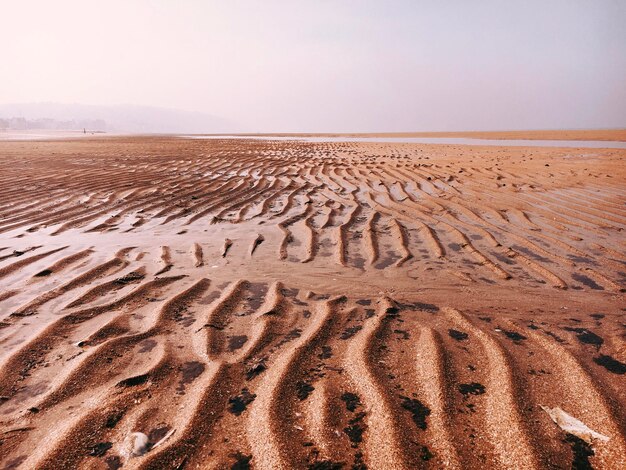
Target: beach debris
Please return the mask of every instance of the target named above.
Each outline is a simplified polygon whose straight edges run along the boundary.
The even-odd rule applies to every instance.
[[[567,433],[579,438],[590,444],[591,444],[594,438],[605,442],[609,440],[610,438],[591,429],[579,420],[570,415],[558,407],[552,408],[541,405],[540,406],[561,429]]]
[[[246,380],[251,380],[252,379],[267,369],[266,361],[267,359],[264,357],[258,358],[260,357],[255,357],[250,360],[246,367]]]
[[[174,428],[173,428],[167,432],[164,437],[163,437],[156,443],[152,446],[152,450],[153,449],[161,445],[175,433],[176,429]]]
[[[126,438],[122,446],[121,454],[128,459],[132,457],[138,457],[146,453],[149,449],[149,439],[147,435],[141,432],[133,432]]]

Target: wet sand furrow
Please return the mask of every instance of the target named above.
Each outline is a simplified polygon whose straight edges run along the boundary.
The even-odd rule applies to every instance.
[[[371,371],[371,366],[367,363],[370,355],[369,348],[375,334],[388,310],[395,308],[392,302],[385,298],[380,300],[378,311],[373,318],[366,322],[362,330],[349,345],[346,352],[344,366],[350,379],[363,398],[367,414],[366,419],[368,426],[365,443],[366,449],[365,460],[370,468],[391,469],[407,468],[398,443],[397,429],[392,419],[393,415],[380,388]]]
[[[27,266],[56,253],[64,250],[70,247],[67,246],[55,249],[36,255],[21,260],[13,263],[7,266],[0,268],[0,279],[4,278],[14,273]]]
[[[539,468],[537,463],[524,426],[519,414],[509,362],[502,348],[489,336],[471,323],[459,312],[450,308],[445,308],[445,313],[451,321],[462,329],[471,332],[480,342],[488,358],[487,409],[485,418],[487,431],[494,446],[494,450],[502,468]]]
[[[289,457],[287,443],[283,436],[277,435],[275,422],[278,411],[277,397],[283,382],[297,364],[298,359],[308,354],[318,337],[323,334],[325,329],[329,328],[334,305],[341,300],[337,299],[329,301],[315,310],[311,323],[297,340],[273,362],[272,366],[259,385],[256,390],[257,398],[251,407],[247,422],[246,431],[256,464],[260,468],[289,468]]]
[[[415,369],[420,382],[416,384],[424,398],[425,403],[431,411],[430,415],[431,425],[434,429],[435,438],[432,443],[433,449],[437,456],[438,464],[445,468],[461,468],[461,460],[454,446],[450,431],[451,423],[449,416],[450,411],[447,405],[448,401],[445,384],[445,373],[444,352],[434,330],[430,328],[421,328],[417,344]]]
[[[127,266],[128,262],[122,259],[122,256],[117,256],[112,259],[87,270],[86,272],[78,275],[65,284],[50,290],[39,295],[25,305],[17,309],[14,313],[18,316],[27,316],[37,311],[38,308],[58,297],[78,288],[92,283],[101,278],[116,274]]]

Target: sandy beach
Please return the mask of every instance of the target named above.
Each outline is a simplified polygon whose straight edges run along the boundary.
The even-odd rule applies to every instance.
[[[198,140],[175,137],[87,137],[79,139],[0,143],[0,468],[49,469],[312,468],[316,469],[487,468],[626,468],[626,149],[599,149],[237,140]],[[582,135],[509,133],[499,138],[620,140],[622,135],[591,133]],[[568,415],[599,435],[562,429]]]

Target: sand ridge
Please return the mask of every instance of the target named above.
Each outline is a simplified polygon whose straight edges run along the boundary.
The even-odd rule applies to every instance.
[[[568,468],[620,468],[626,466],[626,360],[624,292],[626,288],[626,150],[459,146],[376,143],[328,143],[240,140],[193,140],[162,136],[89,138],[63,141],[0,142],[0,408],[0,468]],[[541,407],[559,407],[610,440],[589,443],[561,430]],[[131,434],[145,433],[147,444],[130,457]]]

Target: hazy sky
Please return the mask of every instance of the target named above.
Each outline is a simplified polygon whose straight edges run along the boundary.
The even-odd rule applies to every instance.
[[[379,131],[626,127],[626,0],[458,1],[375,1],[111,0],[102,1],[74,0],[0,0],[0,103],[52,101],[65,103],[149,105],[209,113],[239,123],[238,131]]]

